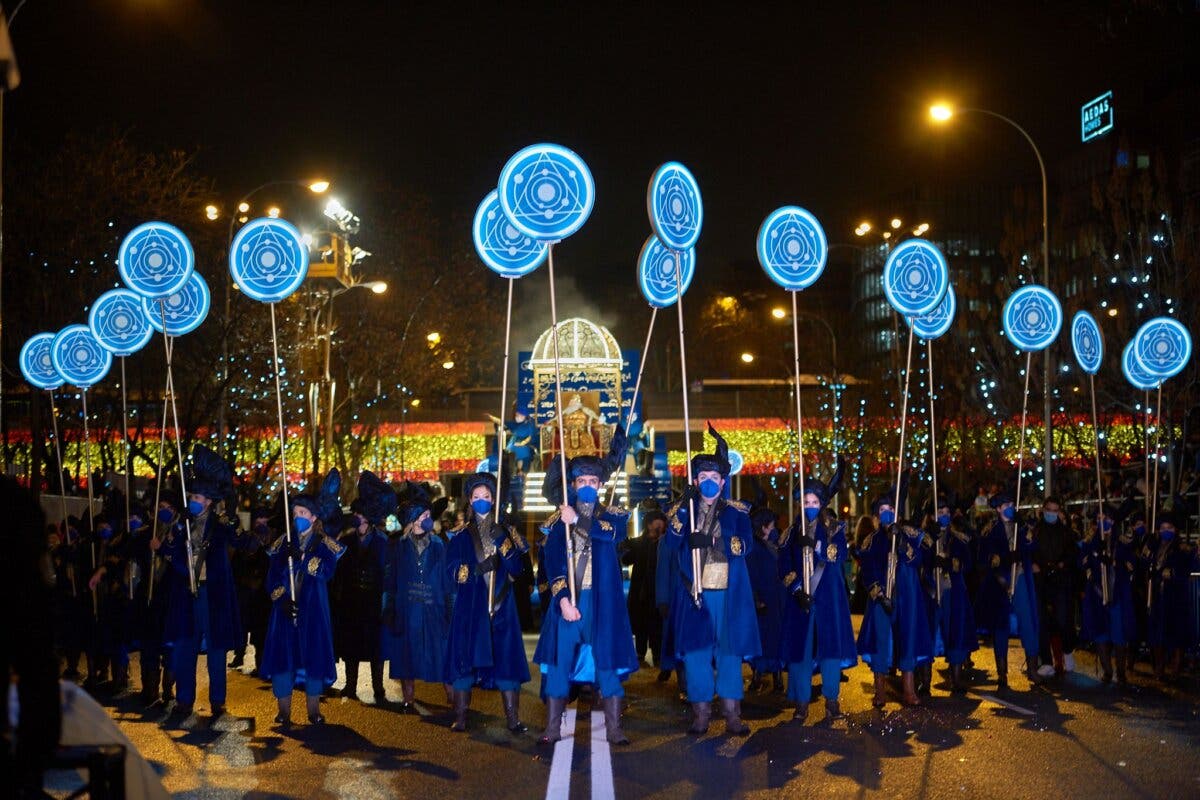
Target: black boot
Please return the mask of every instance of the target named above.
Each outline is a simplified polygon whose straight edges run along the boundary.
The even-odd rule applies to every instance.
[[[551,745],[562,738],[561,730],[563,714],[566,707],[566,698],[560,698],[548,697],[546,701],[547,705],[547,722],[546,727],[538,741],[539,745]]]
[[[508,730],[514,734],[525,733],[528,729],[521,721],[519,717],[519,690],[503,690],[501,694]]]
[[[1115,650],[1116,660],[1116,673],[1118,685],[1122,687],[1128,687],[1127,668],[1127,655],[1125,646],[1116,646]]]
[[[1009,688],[1008,680],[1007,676],[1008,672],[1008,667],[1007,658],[997,660],[996,664],[997,670],[997,691],[1002,692],[1007,692]]]
[[[711,702],[700,702],[698,703],[692,703],[694,718],[693,722],[688,731],[689,734],[696,735],[703,735],[707,732],[711,715]]]
[[[383,680],[383,662],[377,661],[370,662],[371,675],[375,705],[380,706],[387,705],[388,702]]]
[[[951,689],[953,693],[962,693],[966,691],[966,687],[963,678],[963,664],[955,664],[951,666]]]
[[[359,662],[352,663],[346,662],[345,669],[346,681],[344,686],[340,693],[341,698],[356,699],[356,692],[358,683],[359,669]]]
[[[721,709],[726,725],[726,730],[729,735],[740,736],[746,735],[751,731],[744,723],[741,718],[741,700],[721,698]]]
[[[1102,672],[1101,678],[1102,684],[1106,686],[1112,683],[1113,675],[1112,652],[1112,645],[1104,642],[1097,645],[1097,656]]]
[[[469,707],[471,694],[470,690],[461,690],[455,689],[453,692],[453,703],[455,715],[455,720],[450,729],[455,732],[465,732],[467,723],[467,714]]]
[[[621,708],[622,698],[618,696],[611,696],[602,698],[602,706],[605,720],[607,741],[611,744],[622,746],[631,744],[621,727]]]

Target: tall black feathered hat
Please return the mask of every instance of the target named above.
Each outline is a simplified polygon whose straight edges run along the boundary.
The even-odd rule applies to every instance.
[[[405,486],[397,515],[402,526],[407,526],[417,519],[426,511],[432,512],[433,505],[426,486],[417,482],[411,481]]]
[[[572,485],[576,478],[585,475],[596,476],[602,484],[607,483],[613,472],[619,469],[624,458],[627,445],[627,437],[625,429],[618,424],[614,429],[608,452],[604,458],[590,455],[577,456],[567,461],[567,480]],[[561,454],[557,454],[547,469],[546,475],[542,488],[542,496],[556,507],[563,503],[562,478],[560,464]],[[568,496],[573,495],[569,487]]]
[[[710,421],[707,428],[709,434],[715,439],[716,445],[714,453],[700,453],[693,456],[691,463],[691,476],[694,480],[700,471],[718,471],[724,478],[728,478],[731,468],[728,455],[729,449],[726,440],[715,430]]]
[[[389,515],[396,513],[398,502],[397,494],[390,486],[370,470],[364,470],[360,475],[357,486],[358,496],[352,505],[352,510],[358,512],[370,523],[377,526],[383,524]]]
[[[342,511],[339,497],[341,483],[340,472],[335,468],[330,471],[322,482],[317,494],[302,493],[288,498],[291,507],[304,507],[318,519],[329,534],[340,530],[342,521]]]
[[[805,478],[803,489],[804,494],[812,494],[817,497],[822,508],[828,505],[831,500],[839,493],[842,482],[846,463],[843,457],[839,455],[834,473],[827,484],[816,477]],[[794,490],[794,499],[803,502],[801,489],[798,484]]]
[[[225,499],[232,492],[232,472],[228,464],[216,454],[202,444],[196,444],[193,449],[191,462],[187,470],[187,492],[202,495],[214,501]]]

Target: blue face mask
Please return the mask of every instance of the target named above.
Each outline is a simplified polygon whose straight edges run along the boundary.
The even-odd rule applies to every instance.
[[[433,530],[434,526],[434,522],[431,517],[427,517],[421,520],[420,525],[421,530],[428,532]]]
[[[596,488],[590,485],[584,485],[576,490],[576,495],[579,502],[586,504],[592,504],[596,502],[598,498],[598,492]]]
[[[881,525],[886,526],[891,525],[895,520],[895,513],[891,510],[881,510],[879,513],[879,517]]]
[[[1057,513],[1053,512],[1047,512],[1043,511],[1043,517],[1044,521],[1048,524],[1056,524],[1058,517]]]
[[[136,517],[129,518],[128,527],[131,532],[139,530],[142,526],[142,521]]]
[[[1113,524],[1112,520],[1108,519],[1104,519],[1102,523],[1102,527],[1103,531],[1108,532],[1112,530]]]
[[[268,525],[261,523],[254,526],[254,532],[261,537],[266,538],[270,533],[270,529]]]
[[[168,524],[171,522],[175,515],[173,510],[169,508],[162,508],[157,513],[157,519],[164,524]]]
[[[492,510],[493,504],[490,499],[480,498],[472,501],[471,506],[473,510],[477,515],[482,516],[486,515]]]
[[[1164,541],[1171,541],[1175,537],[1176,531],[1173,529],[1167,529],[1163,528],[1159,533],[1160,538]]]
[[[805,516],[808,522],[812,522],[816,520],[820,512],[820,508],[809,507],[805,507],[804,512]]]
[[[110,539],[113,535],[113,529],[107,525],[100,528],[98,532],[100,537],[105,540]]]
[[[188,511],[193,516],[197,516],[202,512],[204,507],[202,503],[195,500],[188,500]]]
[[[942,514],[937,517],[937,521],[940,526],[944,528],[949,526],[951,522],[951,516],[948,514]]]
[[[1015,517],[1015,508],[1011,506],[1002,509],[1001,515],[1005,520],[1012,521]]]
[[[778,530],[774,528],[767,532],[765,539],[769,542],[773,543],[777,543],[779,539],[780,534]]]
[[[1134,533],[1140,536],[1145,535],[1145,527],[1143,524],[1139,524],[1134,527]]]
[[[699,482],[699,490],[701,495],[707,499],[712,499],[718,496],[721,490],[721,484],[716,480],[708,478]]]
[[[302,534],[308,531],[312,525],[312,521],[305,517],[296,517],[293,521],[294,528],[297,533]]]

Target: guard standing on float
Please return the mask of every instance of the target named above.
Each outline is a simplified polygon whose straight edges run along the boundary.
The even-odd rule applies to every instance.
[[[444,680],[452,685],[455,718],[451,730],[465,732],[472,687],[500,690],[509,732],[520,733],[527,729],[519,719],[520,686],[530,679],[518,614],[512,591],[513,580],[524,570],[523,557],[529,546],[514,528],[495,520],[495,478],[488,473],[477,473],[467,477],[464,483],[464,507],[469,521],[456,531],[447,549],[446,572],[455,590],[454,606],[449,631]]]
[[[620,727],[621,702],[625,694],[622,681],[639,667],[624,597],[618,547],[627,535],[628,513],[623,509],[599,504],[599,493],[624,457],[625,432],[617,426],[606,459],[582,455],[568,460],[567,473],[570,483],[564,503],[558,454],[548,469],[543,495],[560,510],[541,526],[547,537],[541,553],[550,585],[551,609],[545,617],[534,658],[545,674],[544,692],[547,705],[547,726],[538,743],[550,744],[561,739],[561,724],[572,682],[595,684],[601,696],[608,742],[624,746],[630,742]],[[568,570],[573,571],[576,596],[572,597],[568,581]],[[566,539],[568,525],[574,546],[568,551]]]
[[[742,664],[762,654],[753,597],[745,557],[754,545],[747,504],[721,497],[730,472],[727,443],[710,425],[708,430],[717,442],[714,454],[695,454],[690,465],[692,485],[669,515],[671,537],[679,541],[677,563],[681,578],[673,605],[672,629],[676,655],[684,660],[687,694],[695,717],[689,733],[700,736],[708,731],[713,694],[719,698],[728,734],[747,735],[750,729],[741,720]],[[698,582],[693,567],[693,551],[699,555],[700,571]],[[695,526],[689,520],[689,506],[696,508]]]

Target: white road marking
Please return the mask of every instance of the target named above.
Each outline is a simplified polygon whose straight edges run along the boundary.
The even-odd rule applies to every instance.
[[[562,726],[563,738],[555,743],[547,789],[545,796],[546,800],[567,800],[569,796],[571,772],[575,739],[574,733],[576,725],[576,709],[568,708],[564,715]]]
[[[603,712],[595,709],[591,713],[591,800],[614,800],[615,795],[610,746],[606,736],[607,732]]]
[[[979,694],[980,698],[996,704],[1021,714],[1028,716],[1037,716],[1035,711],[1009,702],[989,694]]]

